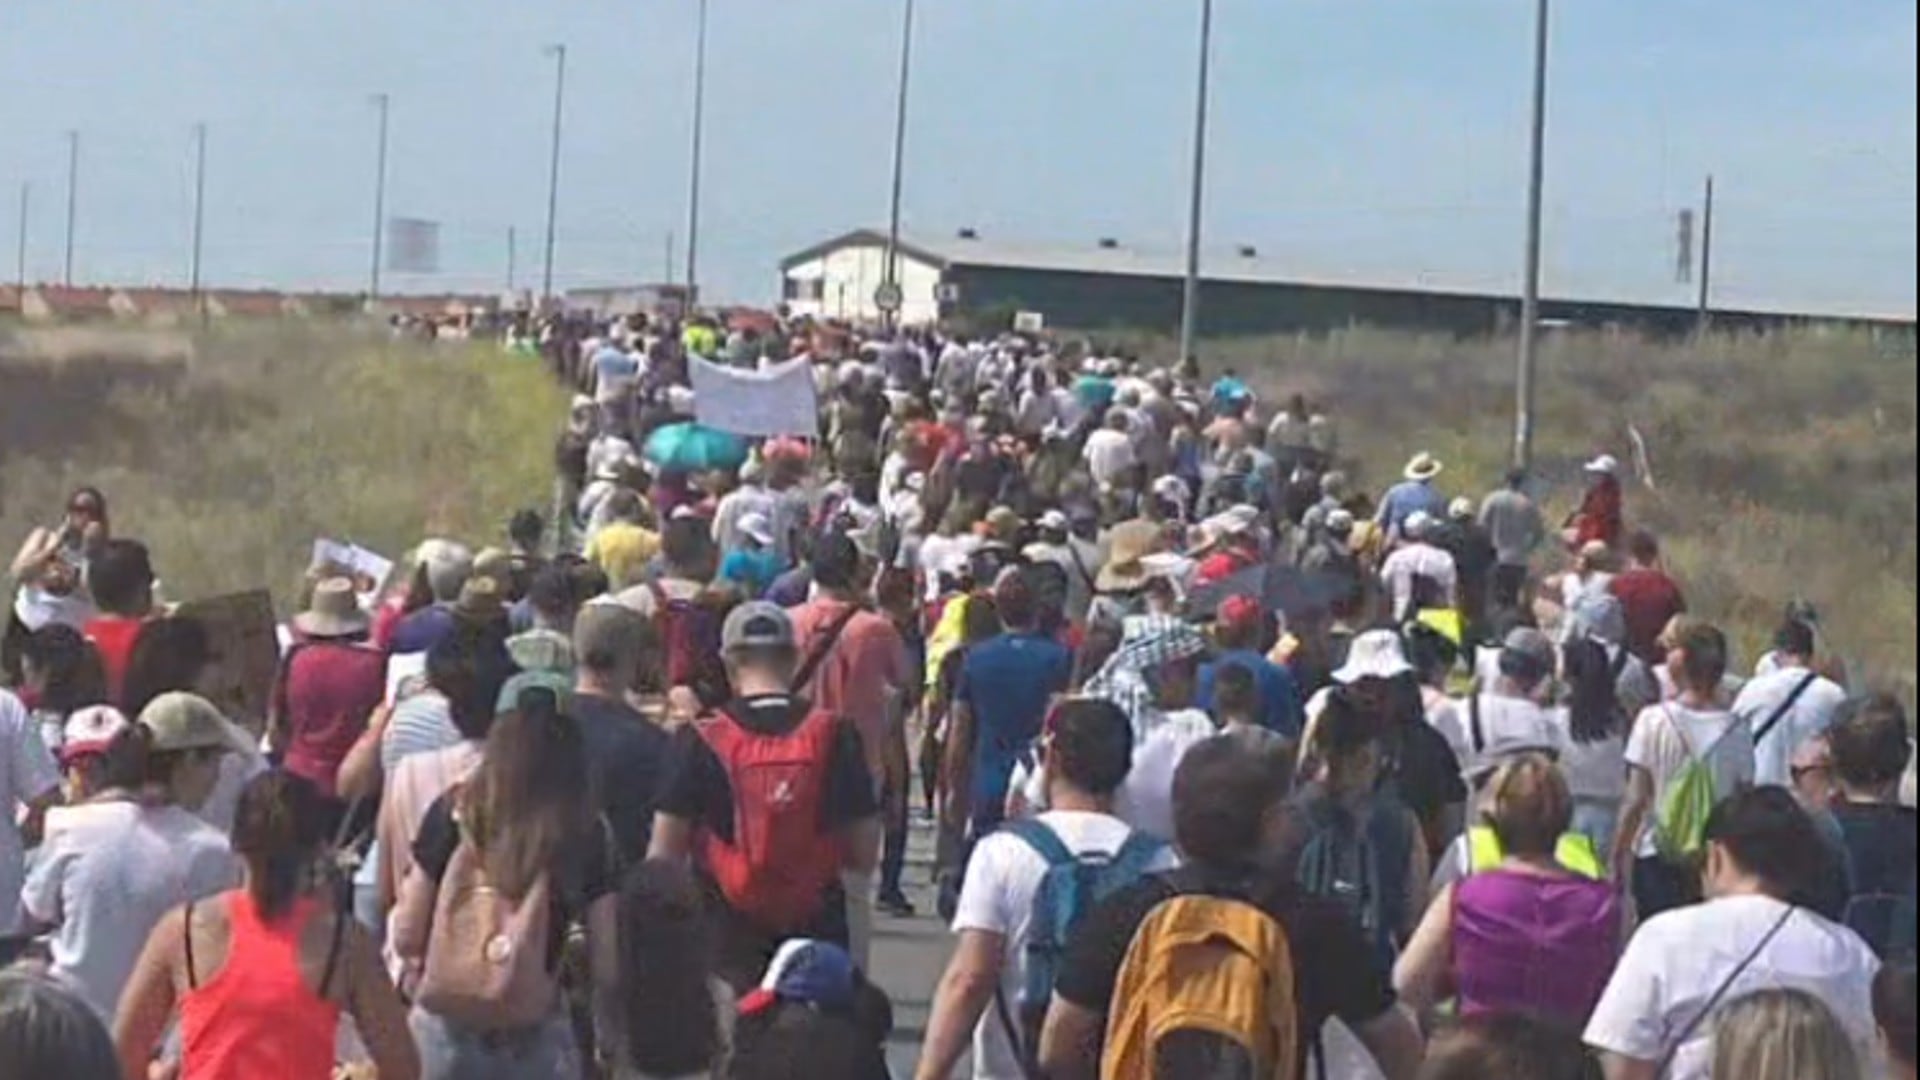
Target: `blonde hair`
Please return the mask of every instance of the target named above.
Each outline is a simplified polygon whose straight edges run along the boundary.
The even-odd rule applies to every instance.
[[[1507,854],[1550,856],[1556,851],[1560,837],[1572,827],[1573,804],[1569,787],[1557,764],[1542,754],[1521,754],[1499,767],[1489,784],[1485,817]]]
[[[1719,1010],[1714,1037],[1712,1080],[1866,1080],[1855,1045],[1832,1011],[1818,998],[1796,989],[1769,989],[1740,998]]]

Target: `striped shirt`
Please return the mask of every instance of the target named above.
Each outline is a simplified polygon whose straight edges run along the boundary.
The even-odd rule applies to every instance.
[[[461,743],[464,739],[452,721],[449,704],[445,696],[429,688],[405,698],[397,704],[382,739],[380,757],[383,774],[392,777],[399,763],[412,755],[445,749]]]

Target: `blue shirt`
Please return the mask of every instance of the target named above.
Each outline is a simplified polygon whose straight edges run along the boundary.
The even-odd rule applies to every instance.
[[[1408,518],[1417,512],[1424,512],[1437,521],[1447,520],[1448,500],[1428,482],[1404,481],[1391,488],[1380,505],[1376,520],[1391,534],[1398,534]]]
[[[411,613],[400,620],[395,629],[390,644],[390,651],[395,654],[407,654],[427,652],[452,632],[454,625],[454,617],[451,607],[441,604],[435,604]]]
[[[1260,697],[1260,712],[1257,719],[1262,727],[1290,739],[1299,739],[1303,734],[1305,722],[1304,708],[1296,681],[1288,670],[1255,651],[1242,649],[1226,652],[1201,668],[1197,688],[1197,706],[1212,712],[1215,677],[1221,667],[1230,664],[1245,667],[1253,672]]]
[[[1051,637],[1034,633],[1006,633],[969,648],[957,682],[955,698],[969,707],[973,716],[974,738],[972,790],[974,823],[985,828],[1001,820],[1012,770],[1020,753],[1039,736],[1051,697],[1065,690],[1071,678],[1072,653]]]

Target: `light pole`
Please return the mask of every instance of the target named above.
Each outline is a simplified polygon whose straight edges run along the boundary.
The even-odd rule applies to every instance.
[[[1714,239],[1715,191],[1715,179],[1710,173],[1705,179],[1701,251],[1701,265],[1699,285],[1697,321],[1697,333],[1704,335],[1711,327],[1711,286],[1713,266],[1712,257]]]
[[[27,273],[26,266],[31,188],[30,182],[22,182],[20,187],[18,229],[16,248],[16,279],[21,299],[23,300],[27,284]]]
[[[78,130],[71,130],[67,133],[69,154],[67,178],[67,203],[63,273],[63,285],[69,288],[73,286],[77,213],[77,175],[79,159],[80,137]]]
[[[891,328],[898,324],[900,291],[898,265],[904,172],[904,158],[907,127],[915,0],[905,0],[900,59],[894,138],[893,142],[889,226],[883,270],[883,280],[889,299],[896,302],[883,307],[882,314],[886,325]]]
[[[709,7],[709,0],[699,0],[696,36],[693,111],[692,120],[686,260],[686,281],[689,306],[696,301],[698,294],[698,260],[701,182],[703,148],[705,80]]]
[[[202,271],[206,177],[207,125],[199,122],[194,128],[195,150],[195,189],[191,245],[189,292],[197,312],[204,312],[205,308],[202,292]]]
[[[1548,66],[1550,17],[1550,0],[1538,0],[1535,43],[1525,264],[1516,381],[1516,409],[1514,465],[1519,470],[1530,470],[1533,461],[1534,421],[1536,390],[1535,372],[1539,322]]]
[[[554,261],[557,218],[561,142],[567,50],[565,44],[555,44],[548,47],[547,53],[556,59],[555,89],[552,125],[548,200],[544,247],[542,290],[542,303],[550,303],[553,296]]]
[[[1179,344],[1180,362],[1186,364],[1195,360],[1200,284],[1200,254],[1202,239],[1203,198],[1209,93],[1210,45],[1212,22],[1212,0],[1201,0],[1201,25],[1197,77],[1196,103],[1185,275]]]
[[[372,100],[377,109],[378,123],[373,212],[369,298],[370,302],[378,299],[381,283],[382,260],[389,137],[390,96],[383,92],[374,95]]]

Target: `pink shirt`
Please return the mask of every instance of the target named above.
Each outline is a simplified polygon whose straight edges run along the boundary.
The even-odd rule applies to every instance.
[[[898,693],[909,685],[912,677],[904,643],[889,619],[876,613],[860,612],[846,625],[806,686],[800,689],[814,706],[838,713],[852,721],[860,735],[870,770],[877,782],[884,777],[884,752],[890,727],[896,722],[894,702]],[[842,600],[816,599],[791,610],[801,660],[804,664],[848,607]]]

